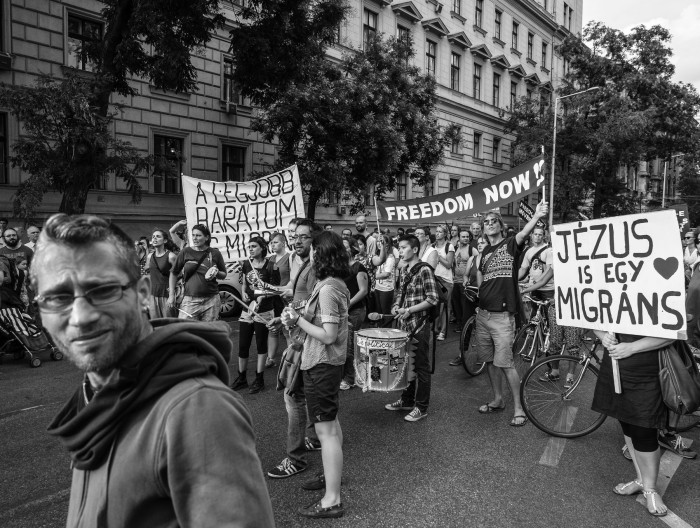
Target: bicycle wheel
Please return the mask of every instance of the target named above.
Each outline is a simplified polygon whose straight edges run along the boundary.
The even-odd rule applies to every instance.
[[[527,373],[521,384],[520,394],[525,413],[536,427],[549,435],[566,438],[573,438],[583,436],[592,432],[604,422],[606,416],[590,409],[598,376],[598,369],[589,363],[584,370],[580,358],[573,356],[550,356],[538,360]],[[557,366],[560,372],[558,381],[542,381],[543,376]],[[564,384],[568,374],[573,374],[575,386],[572,390],[565,389]]]
[[[513,346],[513,351],[514,365],[521,380],[530,367],[534,364],[539,354],[540,344],[541,340],[537,329],[537,325],[533,323],[529,323],[521,328],[517,334]]]
[[[465,371],[471,376],[476,376],[480,374],[484,371],[486,364],[479,361],[478,363],[476,349],[473,345],[473,341],[476,317],[472,316],[465,324],[462,330],[460,341],[460,357]]]

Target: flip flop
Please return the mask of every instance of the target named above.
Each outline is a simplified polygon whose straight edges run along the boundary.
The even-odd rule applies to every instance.
[[[509,425],[515,427],[521,427],[525,425],[529,421],[526,415],[514,415],[514,416]],[[519,418],[523,418],[523,421],[519,423],[515,422],[517,421],[515,420]]]
[[[479,408],[478,412],[482,414],[487,414],[500,412],[504,411],[505,407],[506,407],[504,403],[504,405],[499,407],[491,406],[491,405],[487,403]]]

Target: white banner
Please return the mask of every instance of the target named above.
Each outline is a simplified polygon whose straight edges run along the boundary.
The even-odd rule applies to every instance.
[[[281,171],[255,180],[244,182],[219,182],[182,176],[182,185],[188,229],[197,224],[207,225],[212,235],[211,246],[220,250],[226,262],[245,258],[247,243],[251,237],[261,236],[268,241],[271,233],[278,231],[286,232],[290,221],[296,217],[304,217],[304,207],[301,187],[297,166],[295,165]]]
[[[552,237],[557,322],[563,325],[637,335],[681,339],[686,339],[685,287],[682,244],[678,236],[678,224],[675,211],[667,210],[658,212],[592,220],[554,226]]]

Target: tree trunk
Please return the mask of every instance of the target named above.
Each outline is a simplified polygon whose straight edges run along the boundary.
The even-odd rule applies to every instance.
[[[315,209],[317,204],[320,197],[320,194],[313,192],[309,194],[309,198],[307,206],[307,218],[315,222]]]
[[[71,215],[84,214],[86,203],[89,191],[91,186],[72,185],[64,191],[59,211],[60,212]]]
[[[593,208],[592,214],[594,220],[602,217],[602,207],[605,199],[604,194],[603,183],[603,179],[600,172],[596,172],[595,179],[595,186]]]

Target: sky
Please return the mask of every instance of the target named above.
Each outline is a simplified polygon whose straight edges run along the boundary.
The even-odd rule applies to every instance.
[[[661,3],[656,0],[583,0],[583,27],[590,21],[600,21],[613,28],[627,32],[632,28],[642,24],[648,27],[658,24],[668,29],[672,35],[671,46],[673,53],[670,61],[677,67],[673,81],[691,83],[700,92],[700,11],[700,2],[687,0],[665,0]]]

